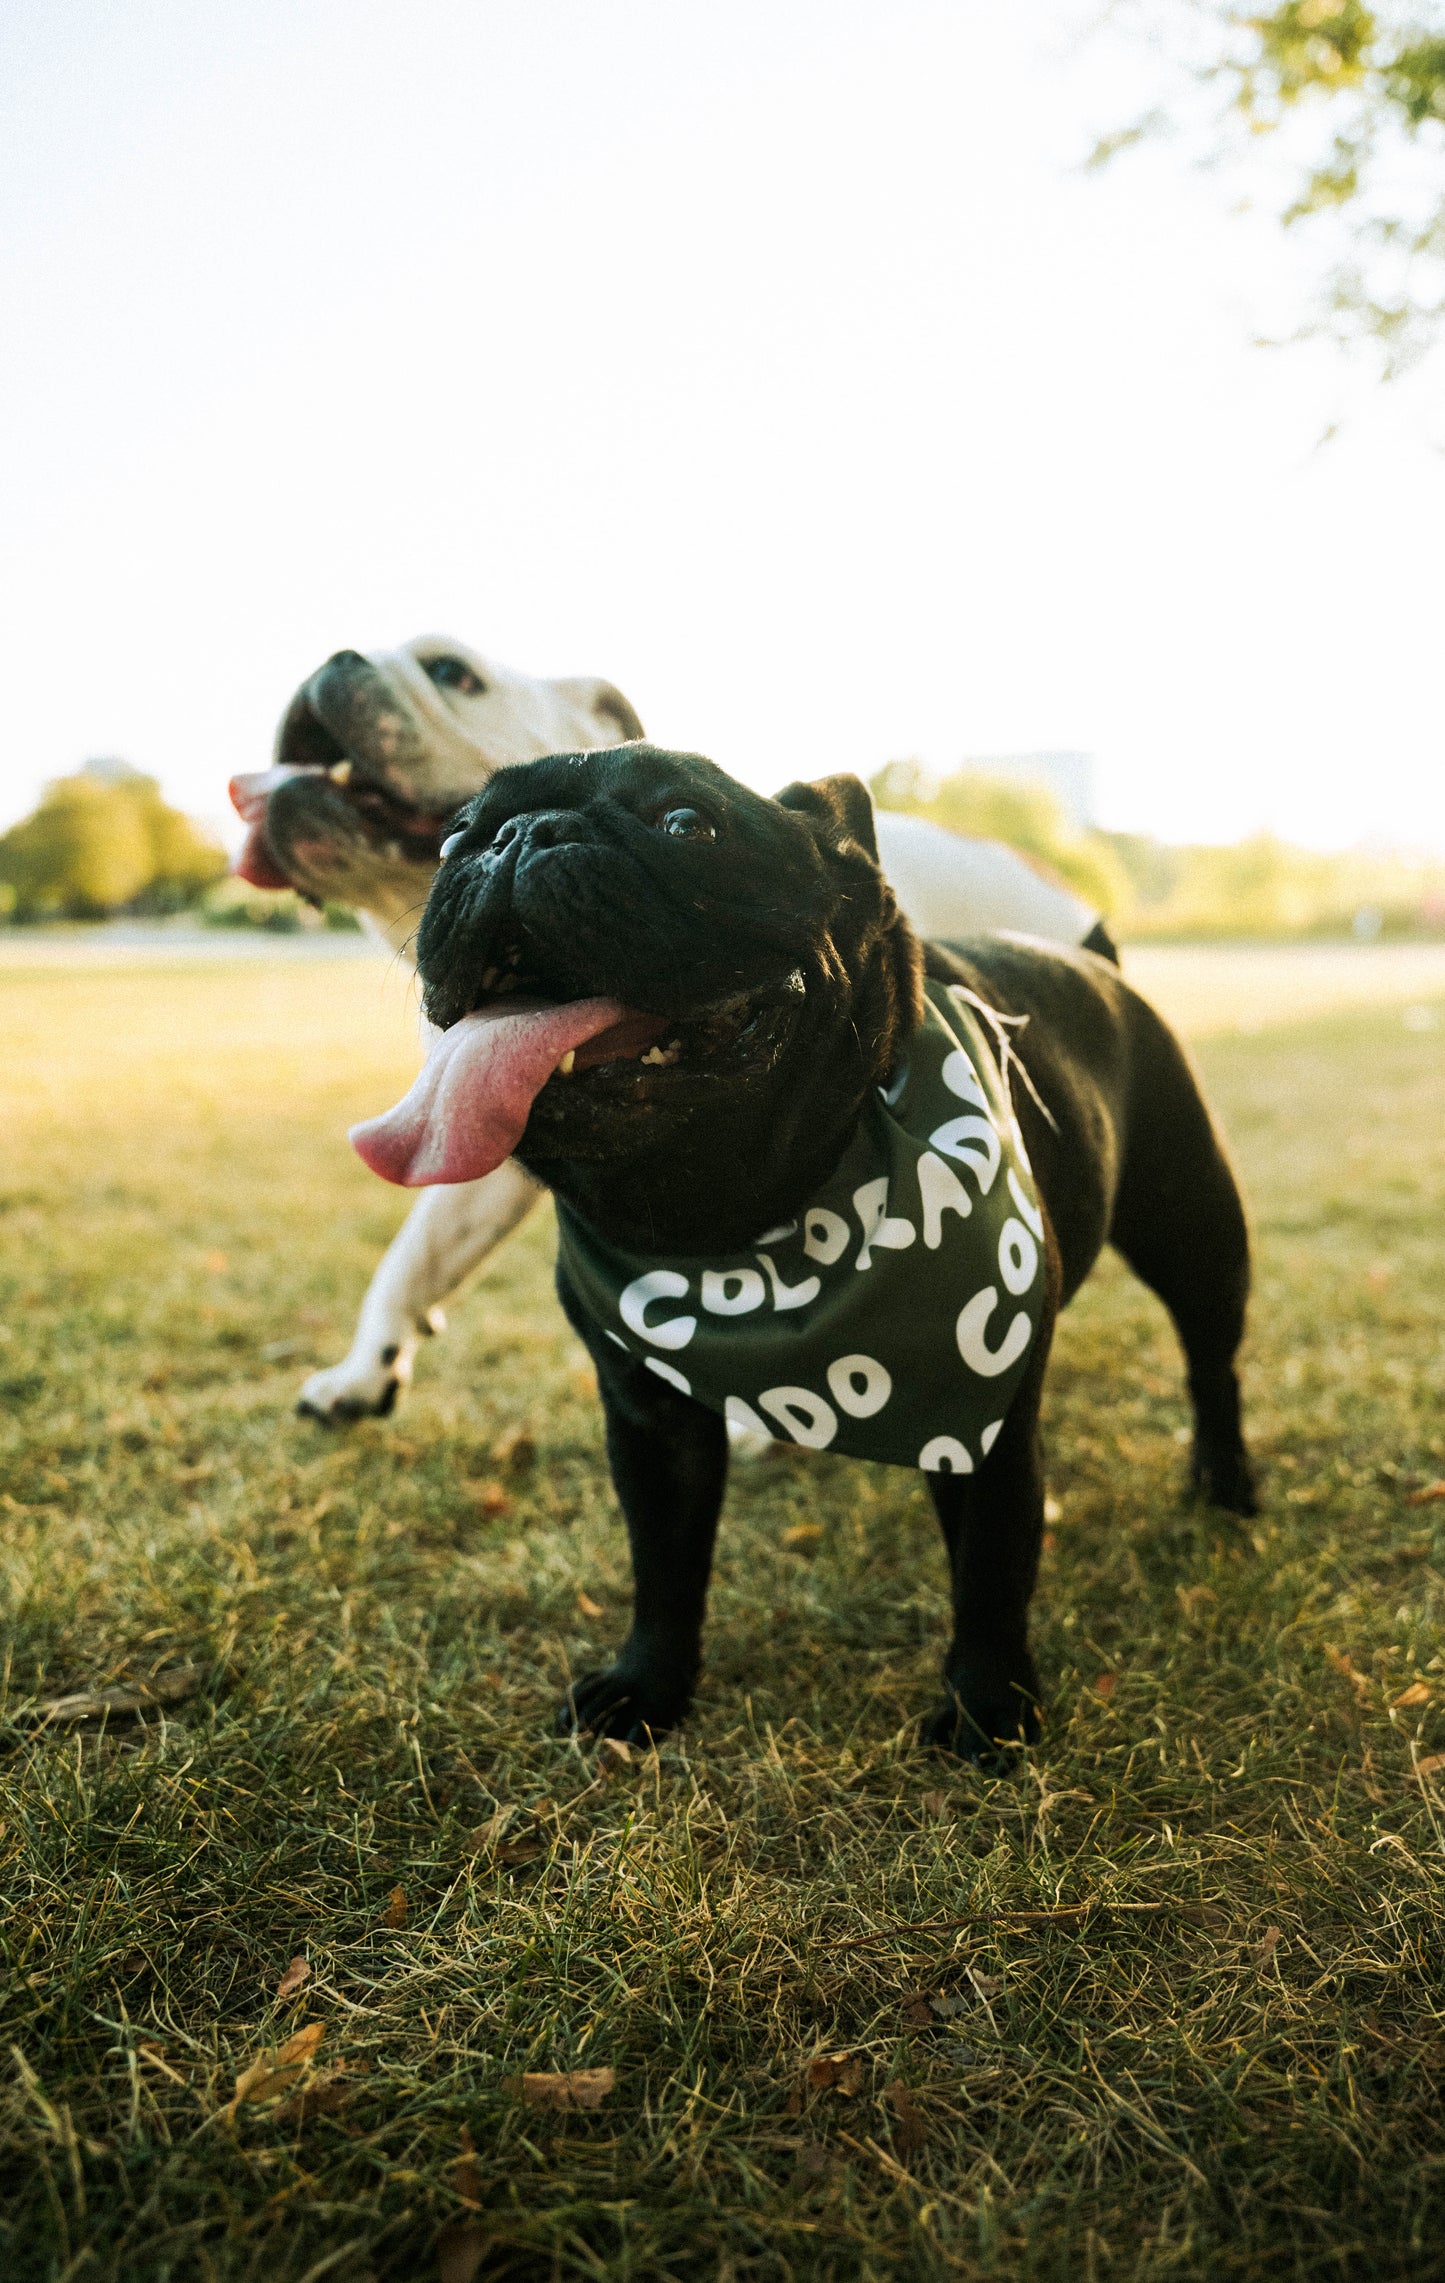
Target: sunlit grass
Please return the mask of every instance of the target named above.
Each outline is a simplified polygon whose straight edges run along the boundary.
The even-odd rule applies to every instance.
[[[946,1614],[942,1558],[923,1495],[908,1475],[783,1454],[737,1474],[725,1521],[700,1702],[681,1736],[621,1767],[550,1737],[555,1698],[620,1633],[627,1581],[586,1359],[555,1311],[545,1216],[497,1258],[396,1419],[334,1437],[289,1413],[301,1372],[341,1352],[361,1282],[405,1205],[348,1158],[340,1131],[408,1079],[415,1059],[403,984],[378,965],[0,974],[5,1079],[0,1370],[8,1653],[0,1789],[5,2077],[0,2269],[7,2278],[390,2276],[487,2274],[1126,2277],[1441,2273],[1445,1770],[1414,1772],[1445,1748],[1445,1501],[1410,1502],[1444,1473],[1445,1031],[1405,1028],[1397,1004],[1200,1047],[1255,1210],[1261,1267],[1246,1376],[1267,1504],[1251,1534],[1181,1503],[1183,1410],[1173,1341],[1149,1297],[1106,1265],[1062,1327],[1048,1403],[1053,1526],[1036,1616],[1050,1709],[1044,1746],[1005,1783],[920,1754],[911,1727],[933,1694]],[[195,1692],[148,1719],[36,1729],[45,1699],[193,1665]],[[326,2025],[311,2071],[274,2102],[223,2115],[245,2064],[307,2021]],[[594,2114],[526,2106],[510,2079],[611,2066],[616,2089]],[[857,2055],[841,2089],[808,2083],[812,2059]],[[285,2005],[273,1993],[294,1956],[311,1976]]]

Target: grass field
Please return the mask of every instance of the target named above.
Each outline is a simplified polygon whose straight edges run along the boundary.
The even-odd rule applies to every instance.
[[[921,1754],[912,1724],[932,1699],[946,1616],[942,1551],[916,1479],[796,1453],[740,1470],[729,1497],[701,1697],[685,1732],[627,1763],[550,1737],[552,1703],[621,1631],[627,1579],[586,1362],[552,1304],[544,1216],[482,1278],[397,1419],[333,1436],[290,1415],[302,1370],[340,1354],[365,1275],[404,1207],[344,1152],[344,1122],[389,1100],[415,1061],[399,981],[380,963],[0,969],[4,1155],[0,1295],[6,1653],[0,1760],[0,2276],[55,2279],[567,2278],[1445,2276],[1445,1504],[1445,1467],[1445,1032],[1389,1003],[1202,1041],[1198,1052],[1253,1201],[1260,1258],[1246,1388],[1266,1507],[1249,1533],[1180,1501],[1185,1416],[1172,1337],[1150,1298],[1107,1263],[1061,1327],[1047,1410],[1054,1516],[1035,1616],[1050,1706],[1043,1745],[1003,1781]],[[88,1720],[40,1709],[70,1693],[159,1686],[159,1704]],[[595,2109],[529,2080],[615,2071]]]

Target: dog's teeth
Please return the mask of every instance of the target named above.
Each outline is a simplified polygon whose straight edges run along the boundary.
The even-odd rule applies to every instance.
[[[558,1073],[564,1077],[571,1074],[575,1065],[576,1057],[576,1051],[570,1048],[562,1055],[557,1066]]]
[[[348,759],[343,759],[329,769],[328,774],[331,780],[335,783],[343,786],[349,783],[353,772],[353,763]]]

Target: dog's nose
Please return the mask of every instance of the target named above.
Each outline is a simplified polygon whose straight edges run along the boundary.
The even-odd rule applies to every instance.
[[[487,854],[498,854],[518,843],[517,858],[582,838],[576,813],[561,809],[523,812],[505,820],[492,838]]]
[[[363,654],[348,648],[333,653],[320,671],[324,672],[331,667],[364,667],[369,663]]]

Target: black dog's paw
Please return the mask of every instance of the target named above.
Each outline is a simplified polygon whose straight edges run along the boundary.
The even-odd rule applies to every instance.
[[[557,1710],[556,1727],[558,1734],[592,1734],[641,1744],[675,1726],[686,1710],[691,1692],[684,1688],[662,1686],[619,1665],[581,1676]]]
[[[1211,1505],[1244,1518],[1254,1517],[1259,1511],[1259,1502],[1252,1468],[1247,1454],[1241,1445],[1223,1449],[1196,1448],[1191,1469],[1191,1487],[1193,1494]]]
[[[923,1721],[920,1733],[922,1743],[1000,1773],[1011,1764],[1018,1743],[1035,1744],[1040,1734],[1040,1715],[1035,1690],[1029,1685],[986,1698],[972,1692],[966,1695],[953,1692]]]

